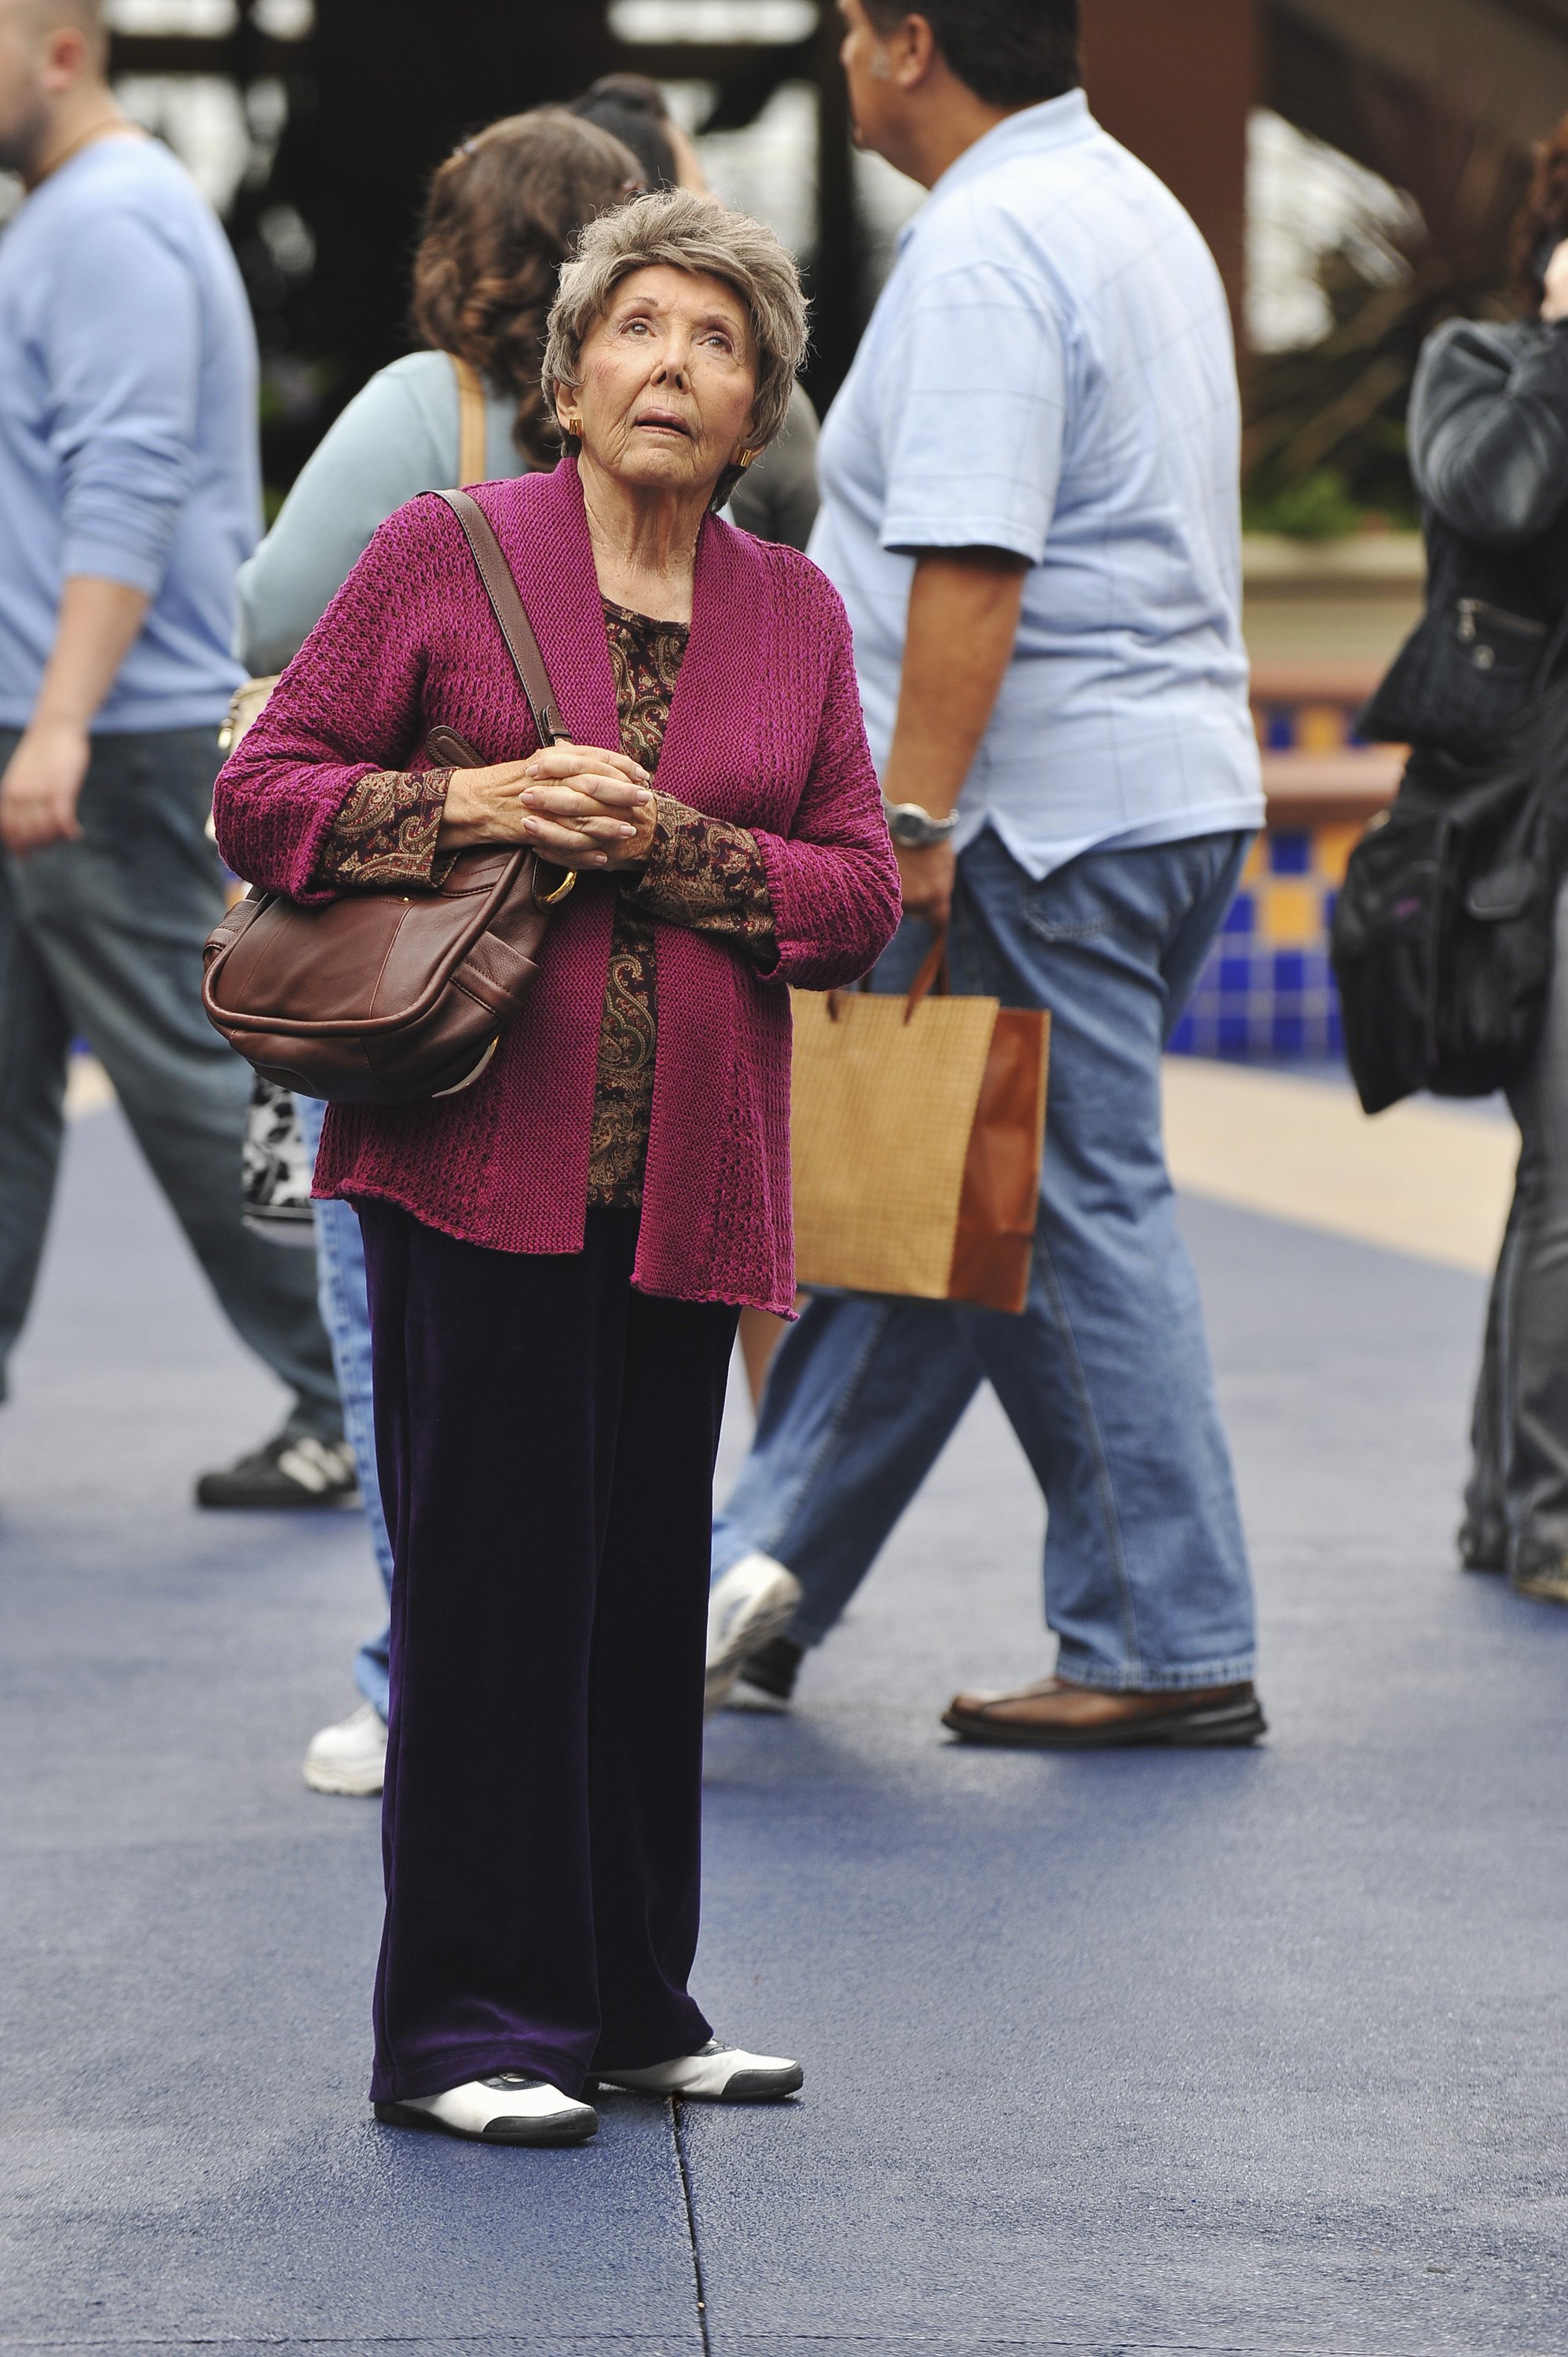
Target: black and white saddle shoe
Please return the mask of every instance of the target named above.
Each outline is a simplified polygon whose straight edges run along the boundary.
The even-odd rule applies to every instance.
[[[801,2065],[790,2059],[753,2053],[712,2040],[695,2053],[641,2069],[596,2072],[600,2084],[662,2096],[672,2095],[714,2102],[744,2103],[774,2101],[797,2093],[804,2083]]]
[[[595,2135],[600,2123],[591,2105],[569,2097],[544,2079],[521,2072],[500,2072],[433,2095],[374,2104],[375,2117],[384,2124],[441,2131],[459,2137],[507,2145],[559,2146],[582,2143]]]

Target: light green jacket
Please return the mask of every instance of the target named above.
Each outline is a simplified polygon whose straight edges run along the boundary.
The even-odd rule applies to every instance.
[[[446,353],[428,350],[398,360],[375,374],[338,417],[300,473],[268,534],[238,576],[239,612],[235,652],[253,676],[275,673],[294,656],[387,516],[421,492],[454,487],[458,465],[458,403],[456,373]],[[510,436],[517,406],[513,396],[487,388],[486,479],[495,479],[528,471]]]

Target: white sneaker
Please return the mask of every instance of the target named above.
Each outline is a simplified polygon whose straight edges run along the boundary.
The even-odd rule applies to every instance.
[[[791,2059],[757,2054],[725,2046],[714,2039],[696,2053],[642,2069],[595,2073],[603,2084],[660,2095],[676,2095],[707,2101],[738,2103],[776,2100],[798,2092],[803,2083],[802,2066]]]
[[[503,2072],[462,2084],[435,2095],[374,2104],[375,2117],[383,2123],[412,2127],[435,2128],[460,2137],[505,2144],[542,2146],[581,2143],[596,2133],[599,2119],[591,2105],[565,2095],[547,2081],[523,2072]]]
[[[372,1705],[366,1701],[347,1718],[323,1728],[310,1742],[302,1766],[306,1782],[317,1792],[360,1796],[380,1794],[383,1786],[388,1727]]]
[[[787,1567],[763,1553],[751,1553],[728,1569],[711,1588],[707,1628],[705,1711],[710,1714],[726,1701],[746,1659],[782,1631],[792,1618],[802,1596],[800,1583]]]

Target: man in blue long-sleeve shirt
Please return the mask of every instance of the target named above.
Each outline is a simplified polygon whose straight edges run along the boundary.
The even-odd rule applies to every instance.
[[[216,729],[241,673],[231,657],[235,575],[259,530],[254,343],[243,290],[220,225],[177,162],[123,116],[104,80],[105,38],[97,0],[0,0],[0,167],[19,172],[29,194],[0,242],[0,1370],[30,1306],[58,1166],[67,1060],[73,1037],[85,1036],[106,1067],[140,1143],[231,1320],[295,1395],[287,1423],[269,1446],[198,1487],[207,1504],[328,1504],[353,1489],[310,1257],[278,1251],[242,1226],[240,1164],[250,1076],[206,1023],[199,1006],[200,944],[223,909],[222,874],[203,830],[217,759]]]

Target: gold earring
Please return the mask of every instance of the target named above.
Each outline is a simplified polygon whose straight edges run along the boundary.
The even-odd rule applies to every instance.
[[[735,462],[744,470],[751,465],[759,454],[756,448],[746,448],[737,452]]]
[[[564,430],[570,437],[581,439],[582,418],[580,413],[574,413],[564,420]]]

